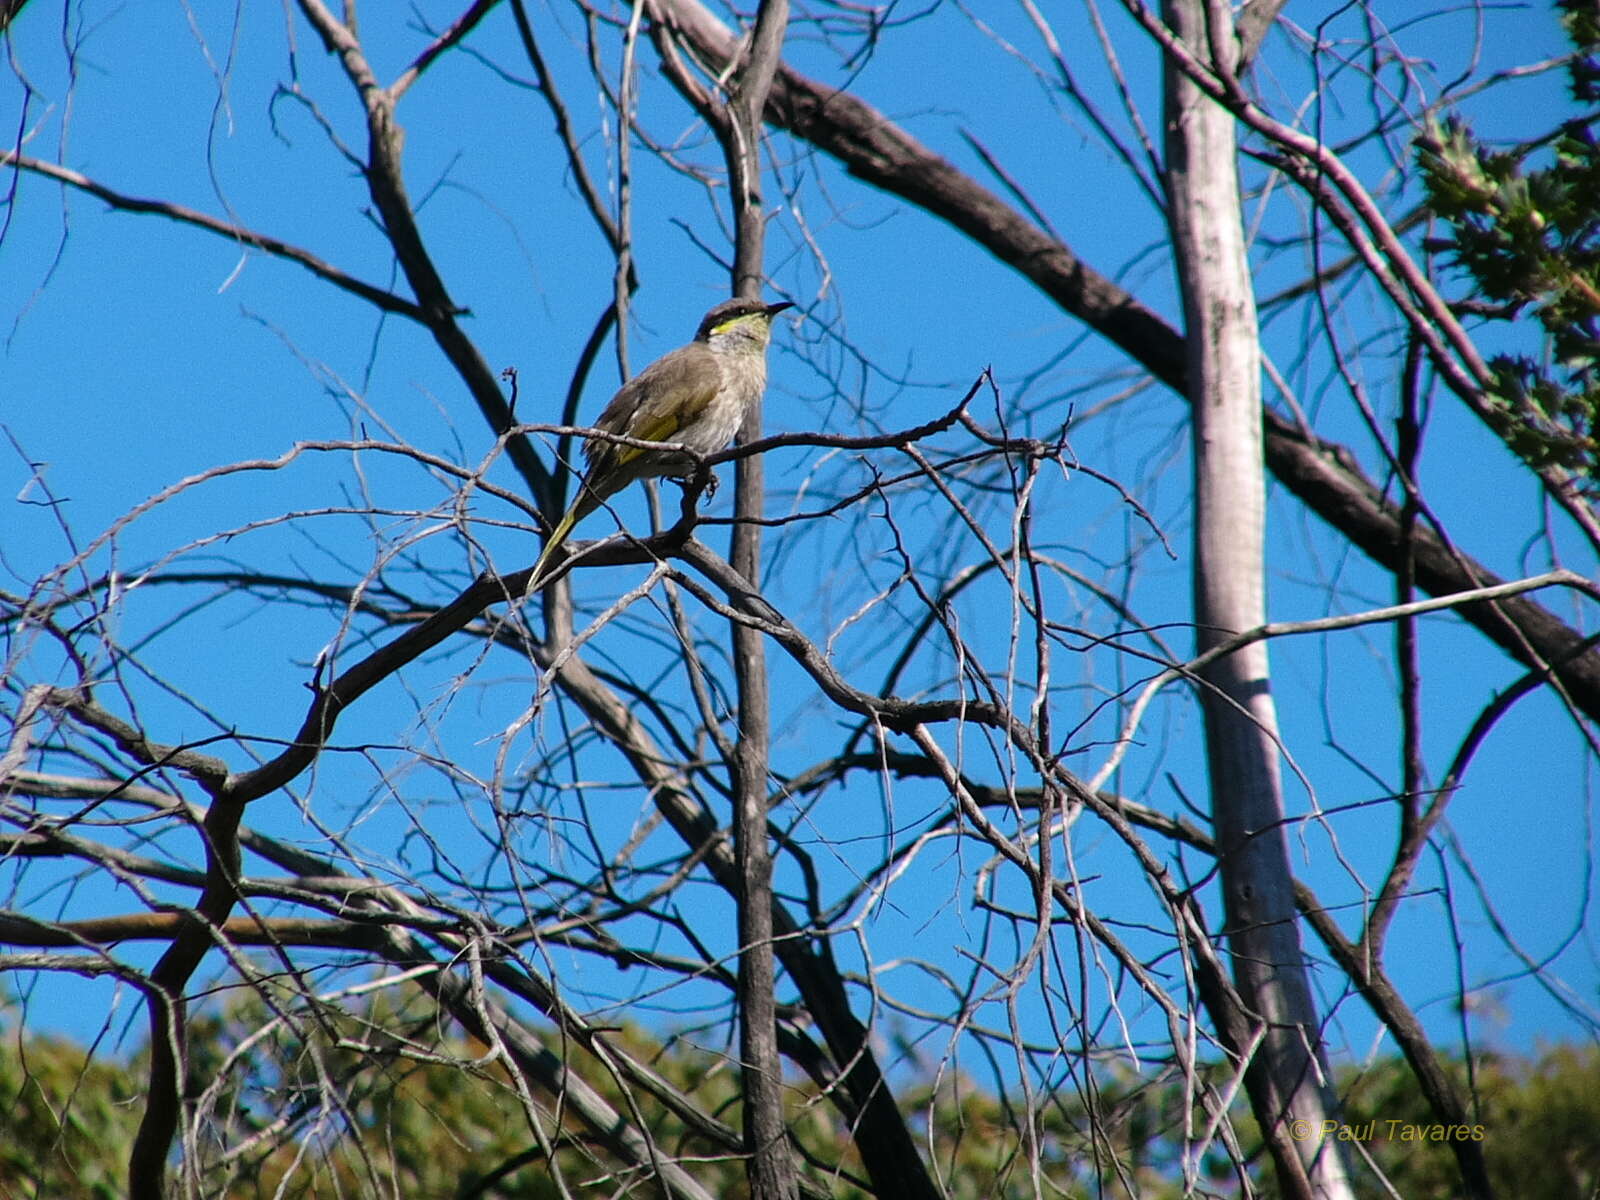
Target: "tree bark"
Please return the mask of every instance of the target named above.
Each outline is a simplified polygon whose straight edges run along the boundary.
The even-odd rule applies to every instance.
[[[739,883],[736,896],[739,949],[738,994],[745,1168],[753,1200],[798,1200],[798,1177],[788,1141],[776,1015],[776,975],[773,944],[773,868],[767,821],[770,744],[770,698],[764,634],[741,623],[731,622],[739,724],[734,766],[734,844]],[[788,19],[788,0],[763,0],[727,105],[727,123],[723,130],[735,224],[734,293],[742,298],[759,299],[764,282],[765,217],[761,186],[760,147],[766,98],[779,61]],[[761,520],[764,515],[764,474],[762,456],[750,455],[736,462],[735,522],[731,535],[730,560],[736,570],[751,580],[760,579]],[[761,438],[765,418],[759,395],[745,414],[737,442],[744,444]]]
[[[1242,219],[1234,119],[1168,63],[1164,89],[1167,205],[1187,331],[1185,345],[1194,477],[1193,587],[1199,652],[1265,622],[1265,501],[1258,328]],[[1342,1162],[1330,1141],[1320,1153],[1316,1131],[1330,1112],[1317,1018],[1300,944],[1288,851],[1267,647],[1264,641],[1244,647],[1204,668],[1201,695],[1212,806],[1233,972],[1241,997],[1268,1029],[1246,1072],[1246,1088],[1272,1154],[1282,1195],[1339,1198],[1352,1195]],[[1166,21],[1184,42],[1230,72],[1238,59],[1230,9],[1200,0],[1166,0]]]
[[[852,175],[941,218],[1029,280],[1062,309],[1090,326],[1166,385],[1189,396],[1184,336],[1132,294],[1077,256],[1072,249],[859,98],[826,86],[786,66],[780,66],[767,102],[765,120],[839,160]],[[1391,571],[1402,553],[1398,513],[1342,446],[1318,441],[1269,408],[1262,409],[1268,465],[1279,481],[1331,526]],[[1600,720],[1600,654],[1582,634],[1530,597],[1463,607],[1459,614],[1530,669],[1549,667],[1574,704],[1592,719]],[[1499,583],[1499,577],[1450,545],[1433,529],[1419,524],[1413,545],[1419,586],[1438,597]],[[697,0],[655,0],[655,14],[717,71],[727,70],[737,52],[738,40]],[[1270,5],[1248,7],[1263,17]]]

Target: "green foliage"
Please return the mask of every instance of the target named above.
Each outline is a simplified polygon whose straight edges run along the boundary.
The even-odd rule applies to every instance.
[[[1560,464],[1595,482],[1600,439],[1600,143],[1596,134],[1596,113],[1577,115],[1543,138],[1509,150],[1493,150],[1479,141],[1465,124],[1453,117],[1429,129],[1416,143],[1429,209],[1452,227],[1442,244],[1498,321],[1513,322],[1529,309],[1545,338],[1544,355],[1501,354],[1491,361],[1492,381],[1487,389],[1500,433],[1515,452],[1532,465]],[[1588,106],[1600,98],[1600,23],[1591,0],[1557,0],[1574,54],[1567,68],[1574,103]]]
[[[190,1101],[209,1103],[195,1162],[202,1194],[234,1200],[274,1196],[556,1197],[553,1168],[511,1078],[489,1047],[445,1033],[448,1023],[421,993],[384,989],[346,1011],[268,989],[196,1018],[191,1028]],[[954,1200],[1017,1200],[1034,1195],[1030,1144],[1049,1195],[1174,1200],[1181,1195],[1186,1095],[1180,1079],[1144,1079],[1113,1065],[1095,1072],[1093,1122],[1077,1083],[1034,1095],[1033,1134],[1023,1135],[1027,1097],[987,1089],[955,1071],[902,1087],[901,1097]],[[61,1038],[23,1033],[0,1028],[0,1107],[7,1135],[0,1139],[0,1197],[10,1200],[71,1200],[120,1196],[142,1098],[142,1065],[100,1058]],[[1497,1194],[1537,1200],[1595,1195],[1600,1180],[1600,1048],[1559,1045],[1533,1058],[1488,1055],[1476,1063],[1471,1083],[1487,1162]],[[1455,1159],[1448,1145],[1393,1136],[1391,1122],[1420,1128],[1437,1124],[1405,1064],[1396,1058],[1344,1076],[1345,1122],[1363,1130],[1362,1148],[1402,1197],[1445,1197],[1460,1191]],[[739,1157],[695,1134],[660,1102],[635,1089],[629,1102],[614,1076],[568,1044],[572,1066],[620,1111],[637,1114],[663,1155],[677,1160],[714,1195],[736,1198],[748,1194]],[[678,1038],[661,1042],[634,1028],[607,1036],[718,1119],[738,1124],[738,1081],[723,1055]],[[840,1200],[865,1200],[859,1163],[838,1112],[808,1083],[795,1078],[790,1089],[791,1129],[816,1181]],[[537,1121],[565,1181],[575,1194],[615,1194],[624,1164],[539,1095]],[[1200,1166],[1200,1195],[1237,1195],[1235,1171],[1219,1142]],[[1247,1116],[1238,1128],[1254,1185],[1269,1197],[1272,1185]],[[1370,1172],[1358,1167],[1355,1184],[1363,1200],[1392,1195]],[[1469,1086],[1464,1064],[1453,1063],[1459,1084]],[[1197,1113],[1188,1124],[1197,1134],[1206,1123]]]
[[[1058,1088],[1047,1096],[1034,1095],[1042,1103],[1035,1115],[1032,1140],[1048,1193],[1070,1197],[1139,1197],[1143,1200],[1175,1200],[1183,1194],[1179,1148],[1185,1124],[1182,1084],[1170,1079],[1152,1083],[1124,1070],[1109,1067],[1094,1079],[1093,1121],[1077,1086]],[[927,1139],[934,1148],[935,1167],[955,1200],[1020,1199],[1035,1196],[1023,1127],[1023,1096],[997,1094],[958,1074],[946,1074],[936,1083],[907,1089],[903,1098],[908,1109],[922,1115]],[[1205,1163],[1201,1170],[1208,1178],[1213,1164]]]
[[[1495,1194],[1525,1200],[1562,1200],[1596,1195],[1600,1187],[1600,1047],[1563,1044],[1547,1049],[1536,1057],[1487,1055],[1475,1063],[1470,1092],[1478,1099],[1471,1125],[1481,1127],[1481,1144]],[[1362,1144],[1399,1194],[1408,1197],[1452,1196],[1460,1191],[1455,1155],[1446,1142],[1400,1139],[1390,1122],[1425,1130],[1438,1125],[1404,1062],[1392,1058],[1352,1078],[1344,1092],[1350,1123],[1368,1122],[1374,1136]],[[1389,1191],[1368,1175],[1357,1183],[1362,1197],[1389,1198]],[[1464,1095],[1469,1093],[1466,1067],[1458,1061],[1449,1065]]]
[[[70,1197],[91,1200],[112,1200],[125,1194],[126,1154],[138,1124],[142,1094],[138,1068],[114,1060],[96,1058],[78,1044],[47,1035],[24,1035],[8,1021],[4,997],[0,997],[0,1158],[0,1196],[10,1200],[59,1200]]]
[[[1521,1062],[1497,1064],[1490,1075],[1488,1109],[1515,1136],[1492,1139],[1486,1144],[1491,1173],[1499,1182],[1501,1193],[1533,1200],[1554,1200],[1600,1194],[1600,1048],[1563,1045],[1549,1049],[1533,1067]]]
[[[216,1084],[197,1163],[205,1194],[239,1200],[248,1198],[386,1195],[445,1198],[460,1195],[510,1196],[538,1200],[561,1194],[542,1155],[528,1153],[537,1143],[519,1093],[499,1058],[485,1046],[445,1033],[449,1023],[419,991],[399,989],[378,990],[353,1010],[309,1001],[303,994],[258,983],[259,988],[191,1027],[190,1094]],[[538,1118],[546,1134],[568,1148],[561,1158],[570,1184],[603,1177],[609,1168],[584,1145],[572,1120],[556,1121],[541,1113]],[[497,1182],[481,1192],[474,1190],[491,1174]],[[249,1038],[247,1054],[229,1054]]]
[[[480,1044],[445,1033],[450,1022],[418,991],[378,990],[352,1008],[308,1003],[304,995],[258,981],[258,989],[191,1019],[189,1101],[205,1105],[194,1169],[204,1195],[234,1199],[352,1195],[553,1197],[559,1194],[533,1120],[574,1194],[613,1194],[625,1167],[568,1115],[558,1120],[542,1093],[532,1119],[500,1059]],[[904,1087],[900,1098],[955,1200],[1022,1200],[1035,1194],[1030,1151],[1053,1194],[1174,1200],[1183,1193],[1177,1151],[1184,1126],[1182,1084],[1169,1079],[1154,1083],[1113,1068],[1096,1078],[1095,1122],[1075,1087],[1037,1094],[1032,1135],[1025,1134],[1023,1097],[1000,1095],[953,1070]],[[16,1052],[0,1060],[1,1098],[17,1116],[1,1157],[0,1197],[33,1199],[118,1196],[141,1101],[142,1066],[91,1061],[83,1049],[51,1037],[12,1034]],[[615,1076],[552,1032],[546,1038],[618,1111],[637,1116],[663,1156],[680,1161],[711,1194],[736,1199],[747,1194],[743,1163],[729,1148],[699,1136],[665,1106],[637,1088],[626,1099]],[[719,1120],[739,1124],[739,1084],[724,1055],[679,1038],[660,1041],[627,1027],[606,1036]],[[812,1083],[796,1076],[789,1089],[791,1131],[814,1180],[840,1200],[867,1200],[859,1157],[840,1114]],[[1208,1175],[1228,1178],[1224,1163],[1203,1164]]]

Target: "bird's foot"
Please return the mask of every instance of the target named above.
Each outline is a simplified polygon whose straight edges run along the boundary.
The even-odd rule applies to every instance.
[[[709,467],[701,466],[684,475],[669,477],[682,489],[686,506],[692,506],[702,494],[706,499],[714,498],[718,485],[718,478]]]

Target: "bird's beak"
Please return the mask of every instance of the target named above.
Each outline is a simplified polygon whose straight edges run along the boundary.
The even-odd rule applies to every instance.
[[[793,302],[781,302],[776,304],[768,305],[766,309],[766,313],[770,319],[785,310],[794,307]]]

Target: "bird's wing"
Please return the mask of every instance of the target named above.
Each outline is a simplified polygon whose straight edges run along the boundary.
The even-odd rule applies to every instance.
[[[672,442],[680,430],[694,421],[718,394],[722,385],[722,370],[713,352],[696,342],[663,356],[625,384],[603,411],[595,426],[602,430],[647,441]],[[592,475],[624,466],[646,451],[640,448],[593,438],[584,447]]]

